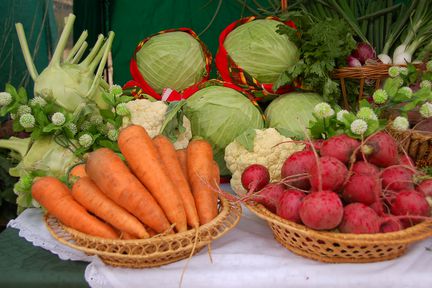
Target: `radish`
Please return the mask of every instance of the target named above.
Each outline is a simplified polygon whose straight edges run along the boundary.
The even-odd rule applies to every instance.
[[[284,192],[276,206],[276,214],[284,219],[298,223],[301,223],[301,221],[299,213],[299,209],[303,199],[306,195],[304,193],[294,189],[289,189]]]
[[[404,167],[398,166],[394,166],[386,168],[382,171],[381,175],[382,183],[382,189],[387,190],[397,191],[409,189],[414,189],[413,178],[414,172]]]
[[[402,165],[406,166],[415,167],[415,166],[414,162],[410,156],[404,154],[400,154],[402,155],[399,155],[399,164]]]
[[[346,164],[350,161],[351,156],[353,152],[360,144],[358,141],[344,134],[339,135],[331,137],[323,142],[320,152],[321,156],[330,156],[335,158]]]
[[[310,169],[315,163],[315,156],[312,150],[306,150],[304,151],[299,151],[294,153],[287,158],[283,164],[281,170],[281,175],[282,181],[287,177],[304,174],[305,173],[309,174]],[[296,181],[290,182],[289,181],[289,185],[296,187],[303,190],[310,190],[310,179],[305,179]]]
[[[381,222],[380,218],[376,212],[371,208],[361,203],[353,203],[345,206],[343,214],[343,218],[338,228],[342,233],[366,234],[370,234],[377,233],[380,231]]]
[[[352,171],[353,172],[356,174],[373,175],[378,175],[379,171],[379,168],[376,166],[368,162],[362,161],[358,161],[353,164]]]
[[[253,194],[252,200],[253,200],[264,205],[267,209],[274,213],[276,212],[276,206],[285,190],[284,184],[280,183],[268,183],[263,189],[259,191],[254,195]]]
[[[398,162],[397,144],[394,138],[388,134],[381,131],[371,136],[361,148],[361,152],[366,155],[369,162],[376,165],[380,167],[387,167],[392,165],[396,165]]]
[[[354,174],[349,179],[347,183],[344,187],[342,194],[344,200],[349,203],[358,202],[362,203],[366,205],[370,205],[374,203],[379,201],[379,197],[381,193],[381,185],[378,178],[375,176],[370,175]]]
[[[270,175],[268,170],[265,166],[258,164],[253,164],[249,166],[243,171],[243,172],[241,176],[241,182],[243,187],[248,191],[253,192],[258,191],[264,188],[270,181]]]
[[[343,206],[341,201],[339,197],[335,192],[329,191],[323,191],[319,192],[314,192],[304,197],[302,202],[300,206],[299,213],[301,221],[307,226],[313,229],[318,230],[328,230],[336,228],[340,223],[342,219],[343,213]]]
[[[385,207],[383,204],[384,203],[380,200],[376,202],[375,202],[368,206],[371,208],[380,216],[383,216],[385,214],[385,210],[387,211],[389,209],[385,209]]]
[[[430,216],[430,207],[427,201],[423,195],[417,191],[413,190],[403,190],[398,193],[394,201],[392,202],[391,211],[393,215],[402,216],[408,215],[411,216],[421,216],[426,217]],[[410,219],[408,218],[401,221],[405,227],[409,227],[412,224],[418,223],[420,221],[415,217],[411,217],[414,219]]]
[[[399,231],[403,229],[403,226],[400,220],[391,215],[387,215],[382,218],[381,219],[382,222],[380,228],[380,232],[384,233],[393,232]]]
[[[310,180],[312,189],[313,191],[328,190],[338,192],[342,188],[348,173],[346,166],[339,160],[333,157],[328,156],[324,156],[318,159],[319,163],[315,162],[310,172],[311,176]],[[322,187],[320,187],[320,179],[322,183]]]
[[[418,185],[416,190],[422,193],[426,196],[428,197],[432,197],[432,179],[428,179],[423,181]]]

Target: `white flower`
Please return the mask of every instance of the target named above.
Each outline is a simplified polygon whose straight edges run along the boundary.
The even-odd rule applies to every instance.
[[[379,89],[374,92],[372,98],[373,96],[373,101],[377,104],[382,104],[386,102],[388,98],[388,95],[386,91],[382,89]]]
[[[12,97],[10,93],[6,92],[0,92],[0,106],[5,106],[9,105],[12,101]]]
[[[342,122],[344,119],[344,115],[349,114],[349,111],[345,110],[339,110],[341,111],[337,112],[337,116],[336,114],[337,120]]]
[[[107,134],[109,140],[110,139],[112,141],[117,141],[119,133],[118,134],[118,130],[114,129],[110,130],[109,130]]]
[[[121,103],[116,106],[116,113],[120,116],[126,116],[130,114],[130,112],[126,105],[126,103]]]
[[[368,127],[367,123],[364,120],[360,119],[355,119],[351,124],[350,128],[352,132],[353,133],[357,135],[361,135],[365,133]]]
[[[432,103],[428,102],[426,102],[420,107],[419,111],[421,115],[425,118],[431,117],[432,115]]]
[[[399,76],[400,72],[400,68],[397,66],[393,66],[389,68],[388,71],[389,76],[394,78],[395,77]]]
[[[73,123],[69,123],[64,127],[69,130],[72,135],[74,135],[78,132],[77,130],[77,126]]]
[[[80,126],[80,131],[84,131],[90,129],[92,127],[92,123],[89,121],[87,120],[83,122]]]
[[[408,69],[405,67],[400,67],[399,70],[400,74],[403,75],[408,75]]]
[[[97,114],[90,117],[90,122],[95,125],[97,125],[102,124],[103,120],[102,116]]]
[[[122,87],[119,85],[115,84],[110,87],[109,92],[113,94],[115,96],[120,96],[123,92]]]
[[[397,130],[398,131],[404,131],[408,129],[409,127],[409,122],[407,118],[406,117],[398,116],[393,121],[392,125],[393,129]]]
[[[420,82],[420,87],[423,88],[429,88],[429,90],[432,86],[432,85],[431,81],[427,80],[424,80]]]
[[[378,118],[374,111],[371,108],[367,107],[363,107],[361,108],[360,108],[356,115],[358,119],[359,118],[365,120],[377,120]]]
[[[335,112],[328,103],[323,102],[318,104],[314,107],[314,113],[320,118],[327,118],[332,116],[336,113]]]
[[[81,135],[78,140],[79,144],[85,148],[90,147],[93,142],[93,137],[89,134],[86,133],[86,134]]]
[[[20,116],[24,114],[25,114],[29,113],[30,115],[31,111],[32,111],[30,106],[26,105],[20,105],[17,110],[17,115]]]
[[[57,112],[52,115],[51,120],[54,125],[59,126],[63,125],[65,123],[66,119],[64,114],[60,112]]]
[[[34,106],[38,105],[42,107],[44,107],[47,103],[45,99],[39,96],[38,96],[34,97],[34,98],[30,100],[29,104],[31,105],[29,106],[36,107]]]
[[[24,113],[24,114],[20,116],[19,121],[22,127],[27,128],[34,128],[35,123],[35,119],[33,115],[29,113]]]
[[[407,98],[411,98],[413,93],[412,89],[410,87],[404,86],[406,87],[402,87],[398,90],[398,94],[399,93],[406,97]]]

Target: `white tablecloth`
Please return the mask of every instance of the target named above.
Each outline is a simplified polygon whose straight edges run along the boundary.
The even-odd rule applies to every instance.
[[[289,252],[274,240],[271,232],[266,224],[244,208],[243,216],[238,226],[223,237],[213,242],[212,247],[212,255],[213,263],[211,263],[206,249],[202,250],[191,259],[183,279],[183,287],[240,287],[244,288],[263,287],[275,288],[280,287],[347,287],[351,288],[360,287],[380,288],[389,287],[411,287],[415,288],[432,287],[432,252],[425,250],[432,247],[432,238],[410,246],[407,254],[397,259],[383,262],[366,264],[326,264],[306,259]],[[49,250],[58,255],[61,259],[82,260],[90,262],[86,269],[85,278],[91,287],[178,287],[182,271],[185,265],[185,260],[157,268],[134,270],[136,269],[115,268],[105,265],[97,257],[91,257],[62,245],[53,239],[44,225],[41,211],[37,209],[28,209],[16,219],[10,222],[9,226],[20,230],[19,234],[35,245]]]

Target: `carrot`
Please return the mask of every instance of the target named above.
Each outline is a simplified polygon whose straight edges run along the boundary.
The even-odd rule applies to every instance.
[[[83,163],[84,164],[79,164],[75,166],[70,170],[69,177],[78,177],[78,178],[87,176],[87,174],[85,170],[85,164]]]
[[[213,173],[214,171],[213,178],[215,180],[211,181],[214,182],[211,184],[214,184],[218,186],[219,186],[220,182],[220,170],[218,165],[216,161],[213,161]]]
[[[84,207],[82,206],[72,198],[70,191],[66,185],[54,177],[46,176],[40,178],[35,181],[31,188],[33,198],[46,208],[48,212],[56,217],[61,222],[65,225],[87,234],[100,237],[114,239],[118,238],[118,235],[113,228],[88,213]]]
[[[118,140],[119,148],[126,159],[130,168],[137,177],[156,199],[170,221],[175,227],[178,232],[187,231],[187,223],[186,214],[181,197],[174,184],[171,180],[165,168],[160,159],[159,154],[149,135],[143,127],[136,125],[132,125],[122,130],[119,135]]]
[[[139,238],[147,238],[150,236],[140,221],[123,208],[114,202],[103,193],[89,177],[82,177],[72,186],[72,197],[89,211],[113,226],[118,229],[133,235]]]
[[[123,161],[112,150],[105,148],[101,148],[89,154],[86,166],[86,172],[104,194],[135,216],[142,222],[146,224],[158,232],[163,232],[170,229],[170,224],[163,211],[150,193],[131,172]]]
[[[187,161],[187,156],[186,149],[178,149],[180,150],[176,150],[177,157],[179,160],[181,167],[181,169],[184,175],[188,182],[189,182],[188,176]]]
[[[138,238],[134,235],[130,234],[126,232],[121,232],[121,239],[128,240],[133,240]]]
[[[162,135],[159,135],[152,139],[156,147],[167,172],[172,182],[176,184],[177,190],[180,194],[186,214],[187,222],[191,227],[195,228],[199,227],[199,220],[194,200],[188,181],[184,175],[174,146],[168,138]]]
[[[201,225],[206,224],[216,217],[217,213],[217,192],[214,191],[212,182],[214,182],[215,168],[213,162],[213,154],[211,145],[206,140],[192,140],[187,148],[187,165],[189,178],[197,209],[200,222]]]

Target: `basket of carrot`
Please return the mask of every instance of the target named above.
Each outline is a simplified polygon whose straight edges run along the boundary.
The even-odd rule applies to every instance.
[[[186,149],[177,151],[167,137],[160,135],[151,140],[144,127],[133,125],[121,130],[118,139],[118,144],[126,163],[114,152],[107,148],[101,148],[89,153],[86,163],[75,170],[75,181],[71,188],[56,178],[45,176],[36,180],[32,187],[32,195],[47,211],[45,219],[48,229],[55,238],[62,243],[86,253],[99,256],[106,264],[123,267],[138,268],[159,266],[187,258],[226,233],[238,223],[241,213],[240,205],[229,201],[219,193],[219,172],[213,158],[211,145],[203,140],[192,140]]]

